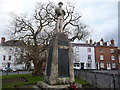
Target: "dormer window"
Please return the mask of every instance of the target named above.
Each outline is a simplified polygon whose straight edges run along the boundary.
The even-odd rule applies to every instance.
[[[103,45],[103,43],[104,42],[100,41],[100,45]]]

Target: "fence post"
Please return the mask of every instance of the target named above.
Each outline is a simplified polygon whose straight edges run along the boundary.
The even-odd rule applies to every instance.
[[[87,82],[87,71],[84,71],[86,75],[85,81],[86,80]]]
[[[95,82],[97,88],[97,80],[96,73],[98,72],[95,72]]]
[[[115,76],[116,75],[112,74],[113,80],[113,84],[114,90],[116,90],[115,87]]]

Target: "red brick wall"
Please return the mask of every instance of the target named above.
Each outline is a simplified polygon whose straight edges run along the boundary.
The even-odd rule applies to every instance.
[[[103,63],[104,63],[104,69],[107,69],[107,63],[110,62],[111,66],[111,70],[112,68],[112,63],[116,63],[116,68],[115,69],[119,68],[118,67],[118,60],[117,49],[118,51],[117,47],[111,47],[105,46],[107,47],[98,46],[96,47],[95,48],[95,54],[96,62]],[[111,60],[111,55],[114,55],[115,56],[115,60],[113,60],[115,61]],[[104,55],[104,60],[100,60],[100,55]],[[114,49],[115,52],[113,53],[111,53],[110,49]],[[104,50],[103,53],[100,53],[100,49],[103,49]],[[101,69],[101,68],[100,67],[100,69]]]

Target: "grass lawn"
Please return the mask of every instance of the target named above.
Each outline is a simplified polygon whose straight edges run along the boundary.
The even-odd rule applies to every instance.
[[[15,75],[10,75],[4,76],[0,76],[0,78],[4,79],[13,78],[23,77],[32,76],[31,74],[19,74]]]
[[[89,83],[83,80],[76,78],[75,77],[75,82],[83,85],[89,84]]]
[[[3,81],[4,79],[15,78],[23,77],[29,82],[19,83],[12,83],[12,80],[10,84],[3,84],[2,86],[3,90],[5,88],[14,88],[15,86],[22,85],[28,85],[37,83],[39,81],[43,81],[44,79],[44,77],[42,76],[33,76],[30,74],[21,74],[17,75],[14,75],[2,76]],[[85,81],[77,78],[76,79],[75,77],[75,82],[78,83],[83,84],[81,85],[90,84]]]
[[[11,84],[4,84],[3,83],[2,88],[14,88],[14,86],[21,85],[25,85],[34,84],[38,82],[39,81],[43,81],[44,77],[43,79],[43,76],[33,76],[30,74],[22,74],[20,75],[13,75],[3,76],[2,79],[5,80],[3,79],[15,78],[22,77],[27,78],[25,79],[29,82],[19,83],[12,83],[11,81]]]

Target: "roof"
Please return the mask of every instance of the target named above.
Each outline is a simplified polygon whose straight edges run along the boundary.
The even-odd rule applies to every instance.
[[[22,40],[10,40],[5,42],[1,44],[0,45],[3,46],[25,46],[26,45],[24,41]]]
[[[72,43],[73,46],[78,46],[91,47],[116,47],[118,46],[110,45],[109,46],[105,44],[101,45],[99,43],[95,44],[91,44],[81,43]]]
[[[70,43],[74,46],[79,46],[90,47],[94,47],[94,45],[83,43]]]

